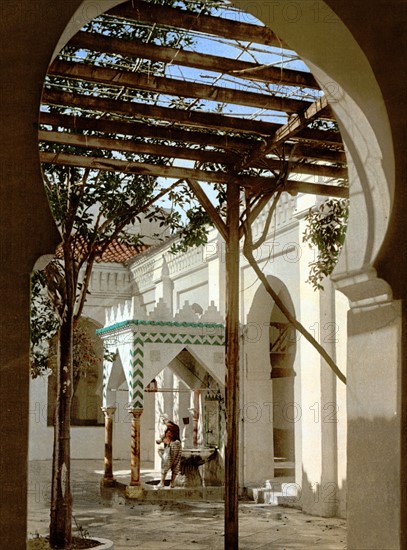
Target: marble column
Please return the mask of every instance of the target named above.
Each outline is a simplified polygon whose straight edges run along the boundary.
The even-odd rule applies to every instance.
[[[113,447],[112,443],[113,429],[113,417],[117,407],[101,407],[104,414],[105,422],[105,450],[104,463],[105,465],[104,476],[101,483],[105,486],[110,486],[114,485],[113,466]]]

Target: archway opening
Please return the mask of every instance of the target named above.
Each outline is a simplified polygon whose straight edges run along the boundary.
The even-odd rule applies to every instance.
[[[281,475],[293,475],[295,460],[295,435],[294,431],[296,412],[296,402],[294,388],[294,364],[296,352],[296,331],[275,304],[270,316],[270,360],[272,384],[273,421],[274,475],[277,477]],[[279,297],[294,315],[294,308],[287,289],[284,285],[279,293]]]
[[[149,445],[154,445],[155,449],[154,470],[160,470],[162,458],[157,442],[161,441],[168,419],[177,424],[182,445],[182,459],[181,474],[176,485],[189,487],[199,485],[221,485],[223,481],[222,455],[224,446],[224,428],[225,424],[224,399],[224,390],[208,370],[188,349],[184,348],[146,386],[144,392],[144,411],[148,411],[149,423],[145,422],[143,426],[145,434],[151,433],[151,423],[155,425],[154,442],[149,435]],[[198,465],[206,465],[203,469],[197,469]],[[209,465],[208,461],[216,461]]]
[[[377,243],[373,246],[372,247],[372,243],[369,243],[367,247],[367,251],[364,257],[365,260],[375,249],[375,246],[377,249]],[[368,177],[366,181],[369,182],[369,181]],[[380,240],[380,239],[381,238],[377,239]],[[380,238],[380,235],[379,236]]]

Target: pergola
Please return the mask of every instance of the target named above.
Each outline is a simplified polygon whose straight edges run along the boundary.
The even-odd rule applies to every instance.
[[[239,387],[238,364],[238,316],[239,246],[244,220],[239,206],[241,191],[249,194],[254,208],[264,208],[277,192],[302,193],[344,198],[349,194],[343,183],[347,176],[344,148],[326,97],[311,74],[292,51],[271,30],[225,3],[175,3],[171,6],[132,0],[109,11],[74,36],[50,66],[43,94],[39,138],[42,144],[41,159],[43,163],[131,174],[176,181],[185,181],[210,216],[227,244],[226,387],[225,515],[225,549],[237,548],[238,524],[238,480],[237,476]],[[219,214],[201,182],[226,186],[227,202],[226,220]],[[109,25],[124,32],[108,31]]]

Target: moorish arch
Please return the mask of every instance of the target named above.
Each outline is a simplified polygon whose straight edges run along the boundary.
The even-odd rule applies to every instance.
[[[367,542],[357,525],[378,521],[382,518],[380,506],[365,510],[363,493],[368,485],[369,501],[378,502],[380,494],[390,486],[394,488],[392,494],[397,496],[401,472],[397,460],[390,475],[387,470],[372,465],[368,473],[369,483],[365,484],[366,471],[359,456],[369,447],[363,445],[366,431],[372,432],[372,453],[377,451],[374,442],[382,433],[387,449],[399,441],[399,428],[397,411],[401,412],[395,389],[400,381],[398,368],[400,361],[397,345],[401,328],[401,314],[399,306],[391,302],[391,290],[387,282],[376,276],[375,261],[385,237],[390,217],[394,192],[394,156],[389,122],[381,92],[367,59],[348,29],[325,2],[305,3],[298,4],[285,0],[281,2],[266,4],[249,3],[238,1],[234,4],[251,12],[276,32],[278,36],[293,48],[308,65],[324,91],[336,116],[347,151],[349,171],[351,205],[347,239],[334,275],[337,284],[349,298],[354,307],[349,314],[348,333],[348,420],[349,424],[348,447],[348,468],[349,510],[355,509],[355,513],[349,514],[350,545]],[[66,35],[61,37],[60,48],[88,19],[96,16],[100,6],[92,2],[84,2],[68,26]],[[371,540],[371,547],[389,546],[395,532],[399,531],[400,518],[389,513],[387,530],[383,530],[377,540]],[[377,400],[377,388],[381,379],[384,384],[390,380],[393,389],[387,399]],[[389,362],[393,367],[384,376],[382,365]],[[367,350],[362,362],[359,351],[361,346]],[[371,370],[367,376],[364,363],[368,361]],[[385,464],[387,456],[385,450],[381,461]],[[398,510],[398,496],[392,498]],[[372,307],[376,309],[377,315],[372,315]],[[371,424],[372,419],[378,418],[378,422]]]
[[[386,235],[394,196],[394,156],[389,121],[381,92],[367,58],[345,25],[328,6],[325,2],[298,4],[286,0],[266,5],[236,1],[235,5],[246,9],[275,31],[279,37],[292,47],[308,65],[324,92],[337,119],[347,152],[351,203],[347,239],[333,277],[337,285],[348,297],[354,307],[349,314],[348,331],[348,469],[349,509],[355,509],[355,513],[349,514],[350,544],[356,546],[366,539],[359,529],[360,524],[379,521],[381,510],[378,506],[367,511],[363,504],[366,498],[362,495],[368,486],[369,501],[376,502],[386,487],[393,486],[392,495],[397,495],[401,472],[397,459],[391,473],[371,464],[366,477],[371,481],[365,484],[366,470],[360,458],[362,450],[366,452],[369,446],[364,445],[366,431],[371,432],[372,453],[376,451],[374,443],[381,434],[386,442],[385,448],[392,447],[399,439],[398,412],[400,408],[395,389],[400,381],[398,368],[400,361],[397,344],[400,334],[401,307],[391,302],[391,290],[387,282],[376,275],[375,261]],[[67,28],[67,34],[61,37],[59,48],[88,20],[96,16],[100,6],[92,2],[84,2]],[[378,538],[370,542],[372,547],[388,546],[395,532],[399,531],[400,517],[392,515],[387,518],[388,529],[382,531]],[[377,400],[377,387],[388,382],[390,376],[392,390],[386,400]],[[382,365],[390,362],[393,368],[384,375]],[[367,350],[362,360],[359,351],[361,346]],[[370,372],[366,374],[365,362],[369,362]],[[385,463],[387,457],[385,449],[381,462]],[[399,508],[398,497],[394,496],[395,506]],[[372,418],[377,418],[379,422],[370,424]],[[376,309],[376,315],[372,315],[372,307]],[[109,7],[122,2],[113,2]]]
[[[300,402],[300,395],[294,395],[294,383],[296,372],[300,367],[300,360],[296,355],[297,346],[295,332],[266,290],[263,285],[259,285],[250,303],[246,321],[242,345],[246,366],[243,412],[244,420],[243,426],[245,446],[244,453],[244,475],[246,480],[258,480],[276,477],[281,462],[290,463],[290,469],[294,467],[295,446],[294,441],[294,423],[290,421],[291,410],[295,402]],[[269,275],[267,280],[292,315],[296,317],[295,308],[288,289],[281,279],[275,276]],[[255,447],[258,460],[254,461],[250,459],[250,454]]]

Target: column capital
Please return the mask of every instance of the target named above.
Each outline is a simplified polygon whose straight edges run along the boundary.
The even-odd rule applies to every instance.
[[[134,408],[130,406],[129,405],[128,409],[127,409],[129,413],[133,415],[134,418],[140,417],[144,410],[143,408]]]
[[[105,416],[105,417],[109,418],[112,417],[117,409],[117,407],[106,407],[102,406],[101,409]]]

